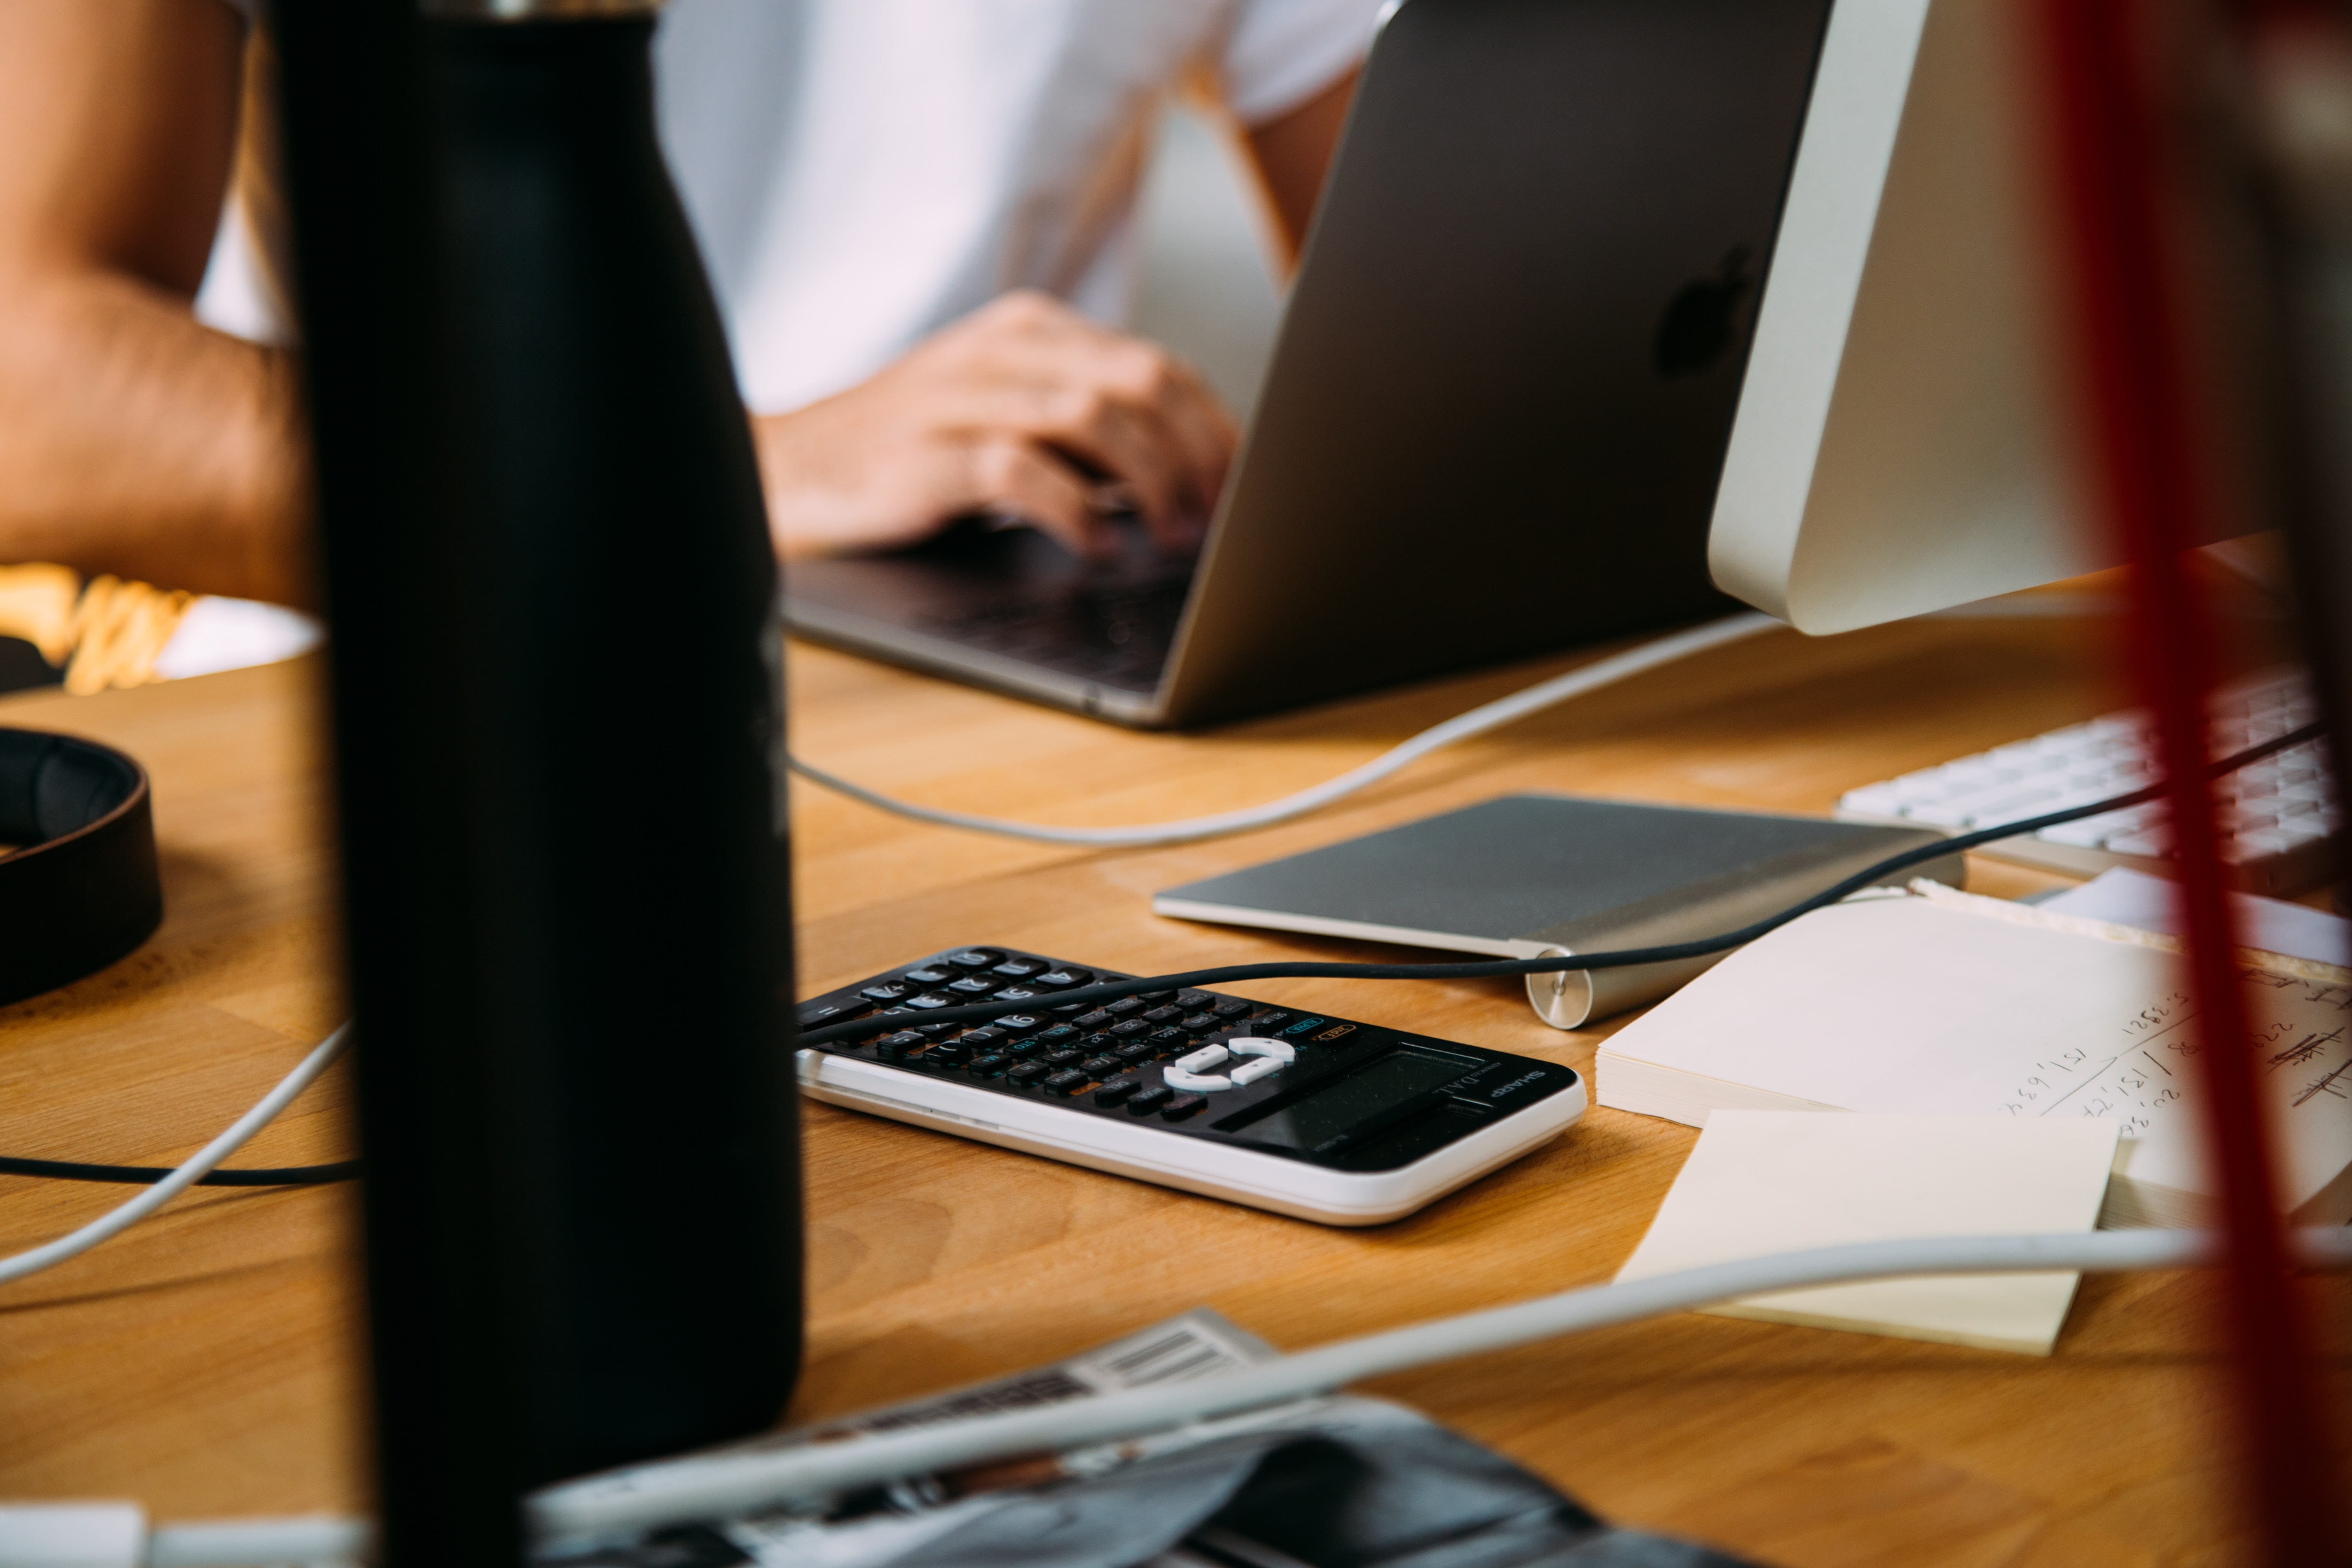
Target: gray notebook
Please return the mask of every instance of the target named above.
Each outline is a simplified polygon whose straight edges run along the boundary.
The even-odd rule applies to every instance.
[[[1570,954],[1689,940],[1741,926],[1801,900],[1883,858],[1940,837],[1933,831],[1760,814],[1632,804],[1547,794],[1511,795],[1372,835],[1162,891],[1153,899],[1157,913],[1182,918],[1513,957]],[[1679,963],[1529,977],[1529,999],[1547,1022],[1566,1029],[1664,995],[1722,955]],[[1965,872],[1959,855],[1900,872],[1890,882],[1925,876],[1958,887]]]

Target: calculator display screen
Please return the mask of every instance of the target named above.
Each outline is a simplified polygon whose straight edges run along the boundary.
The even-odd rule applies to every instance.
[[[1223,1122],[1219,1127],[1241,1140],[1306,1152],[1359,1124],[1462,1077],[1480,1064],[1475,1059],[1407,1045],[1333,1083],[1236,1128]]]

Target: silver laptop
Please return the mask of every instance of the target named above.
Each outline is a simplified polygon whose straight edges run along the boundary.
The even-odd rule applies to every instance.
[[[1718,613],[1733,607],[1709,583],[1706,536],[1755,319],[1828,16],[1830,0],[1404,0],[1380,31],[1286,310],[1255,418],[1199,557],[1164,559],[1132,528],[1115,561],[1085,564],[1036,531],[962,524],[913,551],[796,563],[788,575],[787,619],[803,636],[1138,727],[1189,726],[1264,712]]]

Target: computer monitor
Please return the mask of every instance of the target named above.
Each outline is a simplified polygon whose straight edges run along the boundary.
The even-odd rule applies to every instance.
[[[2072,455],[2078,451],[2054,196],[2049,187],[2029,0],[1841,0],[1832,14],[1775,246],[1712,520],[1708,565],[1719,587],[1811,634],[1846,631],[2121,564],[2124,547],[2104,531]],[[2176,197],[2196,283],[2194,334],[2206,347],[2206,429],[2221,433],[2207,542],[2262,526],[2248,510],[2227,504],[2255,469],[2224,415],[2259,403],[2220,346],[2252,341],[2244,322],[2224,319],[2252,247],[2187,163]]]

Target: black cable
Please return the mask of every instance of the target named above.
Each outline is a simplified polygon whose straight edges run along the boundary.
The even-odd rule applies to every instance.
[[[1637,949],[1549,958],[1402,964],[1278,962],[1232,965],[1080,987],[1042,997],[935,1009],[906,1016],[907,1025],[975,1024],[1006,1014],[1084,1002],[1103,1002],[1142,993],[1275,978],[1327,978],[1441,980],[1527,975],[1612,968],[1687,960],[1746,944],[1800,917],[1874,884],[1895,872],[1990,843],[2156,800],[2168,785],[2160,782],[2125,795],[1951,837],[1888,857],[1798,903],[1735,931],[1692,941]],[[2315,722],[2209,765],[2207,777],[2216,778],[2318,736],[2325,726]],[[875,1033],[872,1016],[803,1030],[802,1043],[815,1046]]]
[[[120,1165],[0,1156],[0,1174],[131,1184],[151,1184],[172,1173],[172,1168]],[[324,1184],[359,1178],[362,1173],[362,1162],[352,1160],[317,1165],[277,1168],[216,1169],[201,1177],[195,1184],[220,1186],[268,1186]]]
[[[1985,844],[2155,800],[2166,787],[2161,782],[2122,796],[1948,837],[1888,857],[1797,904],[1736,931],[1681,943],[1559,958],[1403,964],[1280,962],[1227,966],[1092,985],[1055,994],[1052,1005],[1111,1000],[1145,992],[1275,978],[1447,979],[1511,976],[1610,968],[1698,957],[1744,944],[1898,871]],[[0,1156],[0,1173],[96,1182],[151,1184],[171,1173],[167,1168],[107,1165]],[[352,1180],[363,1173],[360,1161],[274,1169],[215,1170],[196,1184],[224,1186],[305,1185]],[[2318,736],[2324,727],[2315,722],[2210,765],[2208,778],[2219,777]],[[928,1024],[973,1023],[1040,1005],[1040,998],[932,1010],[907,1021]],[[802,1042],[814,1046],[874,1031],[871,1016],[804,1030]]]

